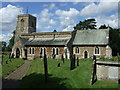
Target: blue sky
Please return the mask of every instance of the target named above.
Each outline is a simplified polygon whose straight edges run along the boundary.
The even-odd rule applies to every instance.
[[[11,32],[16,28],[17,15],[21,14],[25,14],[28,7],[28,13],[33,15],[37,17],[37,32],[50,32],[54,30],[55,29],[58,31],[72,31],[74,26],[80,22],[78,21],[82,21],[89,18],[95,18],[97,22],[97,25],[98,27],[103,24],[109,25],[114,28],[117,28],[118,26],[118,5],[117,7],[118,3],[116,2],[4,2],[3,4],[2,2],[2,7],[0,10],[0,15],[2,15],[2,20],[0,23],[2,23],[2,34],[0,35],[1,39],[0,40],[3,40],[7,42],[12,36]],[[8,38],[5,38],[6,37]]]

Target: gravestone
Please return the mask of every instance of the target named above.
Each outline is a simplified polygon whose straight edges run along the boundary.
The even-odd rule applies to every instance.
[[[48,72],[47,61],[47,57],[45,53],[44,55],[44,70],[45,78],[45,82],[47,82],[48,78]]]
[[[75,67],[75,54],[71,56],[70,65],[70,70],[73,70]]]
[[[64,64],[64,59],[63,54],[62,54],[61,58]]]
[[[79,60],[77,56],[77,66],[79,66]]]
[[[58,63],[57,67],[60,67],[60,63]]]

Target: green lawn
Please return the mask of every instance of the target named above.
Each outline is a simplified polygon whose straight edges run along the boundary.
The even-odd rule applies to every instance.
[[[43,61],[39,60],[41,59],[35,59],[37,60],[33,60],[31,65],[22,81],[21,82],[20,86],[18,87],[21,88],[118,88],[118,84],[113,82],[102,81],[98,81],[96,82],[92,85],[90,85],[91,72],[92,68],[92,60],[89,59],[85,60],[80,60],[79,64],[80,64],[79,66],[74,69],[75,70],[70,71],[70,64],[69,60],[66,60],[64,64],[63,64],[61,60],[55,60],[49,59],[48,62],[48,81],[46,84],[44,81],[44,70]],[[60,67],[57,67],[57,65],[60,61],[61,65]]]
[[[2,67],[2,78],[4,78],[13,71],[24,63],[24,60],[23,59],[19,59],[17,58],[11,59],[11,63],[7,55],[4,55]],[[6,60],[8,60],[8,64],[6,64]]]

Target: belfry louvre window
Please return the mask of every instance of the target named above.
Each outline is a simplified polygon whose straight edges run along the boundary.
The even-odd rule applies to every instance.
[[[97,46],[95,49],[95,54],[100,54],[99,49]]]
[[[80,53],[79,47],[76,47],[75,49],[75,53],[78,53],[76,54]]]
[[[24,21],[25,20],[21,19],[21,27],[24,27]]]

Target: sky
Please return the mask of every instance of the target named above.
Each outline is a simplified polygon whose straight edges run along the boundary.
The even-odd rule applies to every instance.
[[[2,33],[0,35],[0,41],[6,41],[8,44],[9,39],[13,36],[12,33],[16,28],[17,16],[20,14],[26,14],[28,9],[28,13],[32,15],[37,17],[37,32],[52,32],[53,30],[62,31],[72,31],[74,26],[79,23],[79,22],[89,18],[95,18],[97,23],[97,28],[101,25],[105,24],[110,26],[114,28],[118,28],[118,3],[116,2],[2,2],[2,6],[0,9],[0,16],[2,16],[1,20],[0,21],[1,26],[0,27],[2,29]]]

